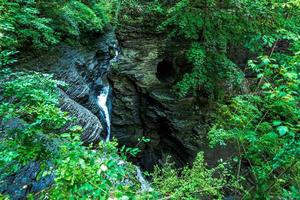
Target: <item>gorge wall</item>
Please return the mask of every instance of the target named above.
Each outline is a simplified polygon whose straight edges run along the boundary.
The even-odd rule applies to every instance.
[[[77,119],[67,126],[80,125],[84,128],[81,139],[87,144],[107,139],[107,118],[103,114],[97,98],[105,87],[110,85],[111,89],[105,93],[105,105],[111,118],[111,136],[117,138],[121,145],[140,148],[141,152],[132,161],[143,169],[149,171],[153,170],[154,165],[163,164],[168,156],[171,156],[177,167],[182,167],[192,162],[198,151],[204,151],[207,164],[212,166],[221,158],[229,157],[234,153],[232,148],[219,148],[209,149],[208,144],[207,133],[215,107],[213,103],[209,102],[205,91],[196,97],[177,98],[172,90],[172,86],[181,79],[184,73],[192,68],[185,58],[184,51],[186,44],[180,41],[171,41],[161,35],[148,31],[142,27],[126,26],[116,31],[110,30],[99,36],[94,36],[80,43],[71,45],[64,44],[54,47],[47,52],[30,52],[22,54],[15,70],[30,70],[53,74],[56,79],[66,82],[68,86],[61,89],[61,108]],[[21,199],[31,192],[37,192],[53,184],[54,179],[53,175],[41,180],[37,180],[37,176],[40,169],[39,163],[35,161],[25,166],[21,171],[6,178],[0,185],[0,193],[8,193],[16,199]],[[116,48],[121,49],[118,63],[111,62],[116,56]],[[138,142],[141,137],[151,138],[149,143]],[[36,185],[31,188],[23,188],[22,185]]]
[[[167,156],[171,155],[177,166],[181,167],[191,162],[199,150],[204,150],[208,164],[212,165],[216,163],[219,158],[226,157],[232,153],[232,151],[217,148],[213,150],[208,147],[207,132],[211,119],[211,115],[215,106],[208,102],[208,97],[204,94],[199,97],[190,97],[179,99],[175,96],[172,87],[176,81],[180,80],[185,72],[189,71],[191,67],[185,59],[184,49],[188,44],[178,41],[171,41],[163,36],[150,31],[144,27],[131,25],[120,28],[117,32],[117,36],[122,50],[122,55],[118,65],[114,67],[109,77],[113,87],[112,135],[116,137],[123,144],[134,146],[138,143],[138,138],[145,137],[152,139],[149,143],[139,145],[143,152],[134,160],[145,169],[152,171],[153,165],[165,162]]]
[[[112,88],[108,96],[108,107],[111,114],[111,135],[119,140],[120,145],[133,146],[138,145],[142,152],[132,160],[144,169],[151,171],[154,165],[165,162],[167,156],[171,155],[177,166],[181,167],[191,162],[199,150],[205,151],[206,161],[211,165],[215,164],[220,157],[227,157],[233,151],[217,148],[213,150],[208,147],[207,132],[214,108],[213,104],[208,102],[208,98],[204,91],[202,96],[196,97],[177,98],[172,91],[172,86],[182,78],[183,74],[192,68],[185,59],[184,50],[188,44],[178,41],[170,41],[166,37],[150,31],[141,26],[132,26],[126,25],[115,32],[111,30],[98,37],[92,37],[83,43],[74,45],[61,45],[41,54],[33,53],[24,54],[17,68],[53,73],[57,79],[65,81],[69,85],[62,94],[62,108],[76,117],[82,126],[84,131],[82,138],[86,143],[94,142],[106,137],[106,129],[103,115],[97,104],[97,97],[102,87],[109,82]],[[112,69],[108,69],[110,60],[114,57],[113,48],[119,43],[121,54],[118,64],[113,64]],[[152,139],[149,143],[139,143],[138,139],[144,137]]]
[[[64,129],[77,125],[81,125],[83,132],[81,138],[84,143],[88,144],[99,141],[107,136],[105,120],[103,116],[103,112],[97,103],[97,97],[101,92],[103,87],[107,85],[107,74],[111,64],[111,60],[115,57],[114,53],[117,42],[114,32],[109,31],[98,37],[94,37],[84,44],[77,44],[69,45],[63,44],[53,48],[48,51],[30,51],[21,54],[18,64],[12,69],[16,71],[36,71],[53,74],[55,79],[63,81],[67,83],[67,87],[60,88],[60,106],[63,111],[67,111],[71,117],[77,119],[65,125]],[[40,170],[44,167],[50,168],[54,165],[49,161],[46,166],[41,166],[40,162],[38,160],[30,162],[17,172],[12,174],[0,180],[0,194],[9,194],[12,199],[26,199],[27,194],[32,193],[37,193],[54,184],[54,174],[52,173],[42,178],[38,178]],[[14,118],[6,122],[0,119],[0,129],[10,131],[23,128],[22,120]],[[107,101],[108,110],[111,111],[111,101]],[[108,99],[111,100],[111,92],[108,92]],[[2,94],[0,90],[0,100]],[[61,134],[65,131],[61,129]]]

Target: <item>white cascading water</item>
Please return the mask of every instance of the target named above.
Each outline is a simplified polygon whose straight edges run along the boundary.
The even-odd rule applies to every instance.
[[[142,173],[142,172],[139,167],[136,167],[137,177],[138,180],[141,184],[141,190],[144,191],[151,191],[152,189],[149,183],[144,177]]]
[[[107,130],[106,142],[108,142],[110,139],[110,118],[109,111],[107,105],[107,101],[110,87],[108,86],[110,85],[105,85],[101,91],[99,96],[97,96],[97,101],[98,105],[101,109],[103,111],[106,124]]]
[[[108,111],[107,103],[109,95],[110,90],[110,86],[108,83],[106,86],[105,84],[97,97],[97,103],[100,108],[103,112],[105,121],[106,122],[107,134],[105,141],[108,142],[110,139],[110,126],[111,128],[109,109]],[[141,190],[144,191],[151,191],[152,189],[149,183],[144,177],[140,168],[138,167],[136,167],[136,175],[138,180],[141,184]],[[113,48],[115,49],[115,53],[113,58],[110,61],[109,67],[111,67],[112,64],[118,61],[119,57],[119,51],[117,45],[115,44]]]
[[[110,126],[111,126],[109,110],[108,111],[107,103],[110,89],[110,85],[108,84],[106,85],[104,85],[101,91],[99,96],[97,96],[97,103],[100,108],[103,112],[105,121],[106,122],[107,134],[105,141],[108,142],[110,139]],[[119,52],[118,48],[116,44],[115,43],[113,47],[115,51],[114,57],[110,60],[109,68],[106,70],[110,70],[110,68],[113,63],[118,61],[119,57]]]
[[[117,62],[119,58],[119,52],[118,48],[116,44],[115,43],[113,48],[115,49],[115,53],[114,58],[113,57],[110,61],[112,65],[113,62]]]

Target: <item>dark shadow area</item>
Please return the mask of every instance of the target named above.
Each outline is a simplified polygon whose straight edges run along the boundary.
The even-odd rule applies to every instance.
[[[169,153],[172,157],[172,160],[175,161],[175,166],[177,167],[181,167],[185,166],[188,162],[190,157],[188,150],[187,150],[179,139],[172,135],[172,130],[170,126],[166,120],[161,120],[161,122],[159,126],[158,133],[160,137],[160,146],[164,151]]]
[[[171,156],[171,161],[174,162],[175,166],[178,168],[184,167],[189,161],[192,155],[188,151],[184,146],[181,141],[172,135],[173,131],[171,127],[166,119],[160,119],[158,125],[156,134],[158,134],[159,144],[154,141],[154,145],[150,143],[146,145],[140,158],[139,164],[145,171],[153,172],[155,165],[160,165],[164,163],[167,155]]]
[[[159,80],[163,83],[173,83],[175,81],[177,72],[176,67],[174,65],[172,60],[167,58],[165,58],[165,59],[158,63],[157,67],[157,71],[156,75]]]

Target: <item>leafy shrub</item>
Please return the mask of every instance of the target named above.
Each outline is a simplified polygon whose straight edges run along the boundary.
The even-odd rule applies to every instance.
[[[156,192],[141,191],[141,187],[136,175],[136,167],[126,161],[126,155],[120,155],[115,141],[107,143],[100,143],[97,148],[83,146],[80,137],[82,130],[81,126],[74,126],[65,131],[65,125],[73,119],[66,113],[61,111],[59,107],[59,91],[58,86],[62,87],[66,85],[59,81],[53,80],[51,75],[42,74],[33,72],[21,72],[13,73],[8,70],[2,70],[0,76],[0,90],[3,96],[3,100],[0,106],[0,120],[1,124],[0,135],[0,169],[1,173],[0,180],[11,174],[15,173],[22,167],[32,161],[37,161],[41,163],[42,168],[37,178],[39,179],[54,172],[55,176],[55,184],[51,187],[37,195],[33,194],[28,195],[32,198],[42,197],[54,199],[67,199],[71,198],[78,199],[100,199],[117,198],[128,199],[132,198],[143,199],[155,198]],[[45,167],[50,161],[54,167]],[[148,141],[144,137],[142,141]]]
[[[62,17],[67,25],[60,31],[76,36],[80,36],[81,32],[94,31],[102,31],[106,24],[110,23],[111,17],[109,16],[110,12],[111,7],[110,7],[109,3],[105,3],[103,0],[95,4],[91,7],[81,2],[75,1],[70,1],[61,8]]]
[[[193,64],[193,68],[191,73],[184,74],[183,79],[175,85],[174,89],[179,96],[183,97],[192,92],[195,96],[199,90],[203,90],[208,92],[211,98],[217,98],[222,90],[222,86],[219,85],[220,80],[226,80],[228,85],[229,84],[236,87],[241,85],[244,79],[244,76],[242,72],[238,70],[236,66],[232,61],[227,58],[225,54],[217,54],[213,55],[206,51],[205,48],[198,43],[194,43],[190,50],[187,53],[187,57],[189,62]]]
[[[250,62],[250,67],[258,73],[259,85],[262,89],[258,93],[243,95],[233,98],[229,105],[221,105],[218,120],[211,130],[210,135],[213,144],[219,144],[224,145],[228,142],[235,141],[239,149],[240,155],[240,162],[244,161],[248,164],[253,177],[251,182],[255,184],[249,191],[251,196],[257,198],[281,198],[288,194],[299,195],[299,173],[300,139],[299,135],[300,131],[299,121],[300,117],[299,106],[299,100],[300,83],[297,71],[299,67],[299,54],[288,58],[284,57],[284,62],[279,62],[268,57],[261,57],[261,62]]]
[[[296,3],[277,1],[270,2],[265,0],[245,1],[214,1],[179,0],[167,8],[165,20],[160,23],[159,30],[167,31],[171,37],[180,38],[191,43],[191,48],[187,50],[187,58],[193,65],[192,72],[184,75],[182,80],[175,86],[175,90],[178,92],[179,96],[184,96],[190,93],[197,94],[200,88],[204,89],[213,96],[218,96],[218,93],[222,94],[222,89],[229,86],[236,88],[241,85],[244,76],[230,58],[231,56],[229,51],[231,47],[246,47],[257,55],[264,53],[267,48],[273,47],[276,42],[280,40],[292,40],[298,37],[300,30],[298,25],[299,23],[299,10]],[[190,55],[195,55],[192,59]],[[222,85],[226,82],[226,86]]]
[[[70,142],[64,145],[60,148],[60,154],[59,159],[56,160],[56,168],[55,173],[56,177],[55,181],[56,181],[55,185],[47,191],[43,191],[43,195],[51,198],[52,199],[56,199],[60,198],[65,199],[72,198],[76,199],[80,198],[87,199],[102,199],[115,198],[120,199],[143,198],[148,198],[152,197],[152,194],[143,193],[139,193],[140,188],[140,184],[136,178],[136,170],[134,166],[126,161],[120,159],[118,153],[117,144],[115,141],[107,143],[100,143],[99,148],[95,150],[82,146],[78,135],[73,140],[68,133],[62,136],[66,138]]]
[[[7,66],[16,62],[16,59],[12,57],[12,56],[16,54],[18,52],[14,51],[4,50],[5,51],[1,51],[0,54],[0,67],[2,67]]]
[[[227,171],[224,164],[221,164],[215,168],[209,169],[206,167],[204,160],[203,152],[199,152],[191,168],[186,167],[181,171],[174,169],[171,163],[167,162],[163,168],[156,167],[154,172],[153,179],[153,184],[156,190],[160,192],[160,194],[166,197],[166,198],[175,199],[222,199],[223,195],[223,189],[226,184],[230,184],[225,180],[230,176],[228,171]]]
[[[57,107],[58,103],[58,85],[65,85],[61,82],[52,80],[52,76],[35,73],[16,73],[12,74],[8,71],[2,71],[0,76],[1,78],[1,90],[3,94],[4,101],[0,105],[0,115],[2,124],[7,124],[5,130],[1,132],[1,137],[4,142],[1,142],[0,147],[1,151],[0,155],[1,170],[8,171],[8,172],[1,175],[14,172],[27,163],[36,159],[43,160],[51,158],[53,155],[53,151],[56,147],[56,141],[53,139],[63,126],[70,118]],[[15,122],[18,126],[14,128],[14,124]]]
[[[153,30],[157,27],[160,22],[161,21],[157,19],[161,19],[165,14],[165,6],[163,2],[159,0],[144,1],[138,0],[125,0],[127,1],[122,1],[120,2],[119,11],[118,24],[122,27],[123,23],[128,24],[139,24],[143,26],[144,27],[149,28]]]
[[[191,39],[195,40],[199,39],[204,23],[202,10],[197,6],[201,4],[202,3],[188,0],[180,0],[172,7],[167,11],[167,19],[160,25],[159,30],[162,30],[170,26],[171,26],[175,27],[171,30],[171,36],[182,36],[186,38],[187,39]]]
[[[35,1],[25,0],[12,1],[4,0],[0,2],[0,31],[2,35],[0,42],[0,47],[3,48],[19,47],[27,43],[32,42],[32,45],[38,47],[44,47],[58,42],[58,38],[54,30],[50,25],[51,19],[46,17],[40,17],[40,12]]]
[[[19,48],[25,46],[32,46],[35,48],[44,48],[58,43],[62,38],[76,36],[88,31],[97,32],[102,31],[105,26],[113,19],[113,6],[118,2],[114,0],[108,1],[101,0],[80,2],[82,1],[70,1],[66,3],[62,1],[56,1],[52,2],[46,1],[24,0],[12,1],[4,0],[0,2],[0,47],[4,49],[10,49]]]

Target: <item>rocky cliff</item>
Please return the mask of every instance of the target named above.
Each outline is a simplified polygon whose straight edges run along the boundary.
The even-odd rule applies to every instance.
[[[109,29],[106,33],[99,36],[98,37],[94,36],[84,42],[70,45],[64,44],[53,48],[47,52],[30,52],[23,54],[16,69],[39,71],[53,74],[56,79],[66,82],[69,85],[65,88],[62,88],[61,97],[61,108],[66,111],[70,112],[71,115],[77,118],[79,123],[83,128],[83,133],[82,138],[85,143],[89,143],[99,141],[105,134],[102,127],[104,123],[97,102],[97,96],[107,79],[107,74],[110,67],[110,60],[113,56],[112,51],[117,42],[114,32]],[[111,110],[111,104],[108,109]]]
[[[231,151],[220,149],[211,150],[208,146],[207,132],[211,119],[211,114],[214,109],[214,105],[208,101],[205,91],[201,97],[195,97],[177,98],[172,90],[173,85],[182,78],[183,74],[192,68],[185,58],[184,49],[188,44],[178,41],[172,41],[142,26],[124,25],[115,31],[110,31],[98,37],[93,37],[81,44],[69,45],[60,45],[47,52],[31,52],[23,55],[18,68],[53,73],[57,79],[65,81],[69,85],[62,93],[62,108],[77,118],[84,130],[82,138],[86,143],[98,141],[106,135],[103,122],[97,101],[97,94],[106,81],[112,85],[112,92],[109,97],[110,101],[108,105],[112,120],[112,136],[117,138],[121,145],[134,146],[138,143],[138,139],[144,136],[152,140],[146,144],[138,144],[142,151],[134,161],[150,172],[155,164],[163,163],[168,155],[172,156],[178,167],[181,167],[192,161],[199,150],[204,150],[208,163],[213,164],[221,157],[231,154]],[[109,61],[113,57],[112,50],[118,42],[121,49],[120,61],[109,70]]]
[[[112,135],[119,139],[122,144],[130,145],[134,145],[138,143],[138,139],[144,136],[150,138],[151,142],[141,146],[142,152],[136,161],[146,170],[152,170],[155,164],[163,163],[168,155],[172,156],[178,167],[181,167],[192,161],[196,154],[200,150],[205,150],[208,164],[213,164],[221,157],[225,157],[232,152],[226,150],[218,149],[212,150],[208,148],[207,133],[214,105],[208,102],[208,97],[204,94],[200,97],[189,97],[180,99],[175,96],[172,87],[191,67],[185,59],[184,50],[188,44],[178,41],[171,41],[163,36],[147,30],[144,26],[124,26],[117,31],[117,36],[122,49],[122,56],[117,66],[114,67],[112,72],[109,76],[113,89]]]

